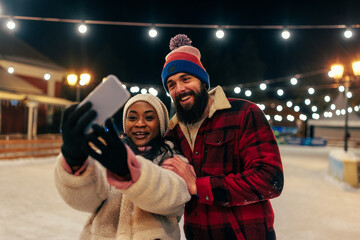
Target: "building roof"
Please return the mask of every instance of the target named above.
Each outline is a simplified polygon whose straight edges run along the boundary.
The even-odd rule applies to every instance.
[[[0,30],[0,62],[17,63],[21,66],[29,66],[22,71],[30,74],[28,70],[31,65],[32,72],[40,69],[48,69],[49,71],[61,73],[67,71],[66,70],[38,51],[14,35]],[[22,101],[26,100],[45,104],[67,106],[74,102],[65,99],[52,97],[45,95],[42,90],[31,84],[21,78],[14,75],[10,74],[0,66],[0,99],[9,100],[17,100]]]
[[[65,71],[65,69],[59,65],[54,62],[46,56],[41,53],[40,52],[12,34],[5,31],[0,31],[0,59],[22,63],[39,67],[49,68],[54,70]]]
[[[1,90],[13,93],[20,93],[25,94],[23,93],[34,94],[42,94],[42,90],[27,82],[19,77],[13,75],[9,73],[0,67],[0,90]]]
[[[32,101],[45,104],[53,105],[68,106],[74,103],[73,102],[65,99],[52,97],[43,94],[42,91],[29,83],[18,77],[14,76],[10,74],[6,71],[0,67],[0,99],[9,100],[17,100],[21,101],[26,100]]]

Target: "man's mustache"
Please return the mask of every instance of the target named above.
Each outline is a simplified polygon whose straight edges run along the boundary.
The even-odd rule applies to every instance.
[[[195,93],[194,92],[190,90],[190,91],[183,93],[180,94],[175,97],[176,102],[177,101],[180,101],[181,98],[191,95],[189,96],[195,96]]]

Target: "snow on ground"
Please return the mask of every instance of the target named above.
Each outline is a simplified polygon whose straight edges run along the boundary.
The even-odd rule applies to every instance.
[[[279,240],[304,240],[358,239],[360,235],[359,225],[360,221],[360,189],[356,189],[335,179],[327,174],[328,160],[328,152],[333,149],[327,147],[323,148],[281,146],[285,177],[285,184],[283,192],[280,197],[272,200],[273,207],[275,212],[275,229]],[[65,204],[56,191],[53,179],[53,172],[55,157],[46,158],[0,161],[0,239],[21,240],[34,239],[61,240],[77,239],[89,214],[80,212],[72,209]]]
[[[272,200],[273,207],[275,212],[275,229],[279,240],[286,239],[326,240],[333,239],[359,239],[360,235],[360,190],[352,187],[335,179],[328,174],[328,154],[332,149],[328,148],[280,146],[283,160],[285,180],[284,189],[280,197]]]
[[[58,194],[53,179],[53,170],[56,157],[27,160],[22,160],[0,161],[0,187],[1,191],[0,204],[0,239],[19,240],[52,239],[56,240],[77,239],[88,214],[76,211],[68,207],[63,201]]]

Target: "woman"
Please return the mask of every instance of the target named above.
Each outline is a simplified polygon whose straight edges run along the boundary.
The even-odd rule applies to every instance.
[[[163,138],[168,124],[168,115],[165,105],[156,97],[149,94],[140,94],[131,98],[124,107],[123,122],[125,135],[124,146],[109,118],[106,122],[104,128],[98,125],[93,125],[93,131],[89,135],[84,134],[86,128],[96,115],[91,108],[91,104],[87,103],[80,107],[72,106],[65,111],[62,126],[62,135],[63,139],[62,154],[59,155],[55,170],[55,183],[60,194],[67,204],[78,210],[92,213],[81,234],[80,239],[180,239],[180,231],[178,223],[183,213],[184,205],[190,198],[185,181],[174,172],[164,169],[159,166],[164,160],[177,155],[172,142]],[[188,162],[184,157],[179,156],[183,161]]]

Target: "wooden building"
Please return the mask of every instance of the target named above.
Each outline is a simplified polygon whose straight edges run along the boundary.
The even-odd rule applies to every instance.
[[[38,133],[58,133],[62,113],[65,107],[73,103],[60,97],[61,87],[67,74],[66,70],[12,34],[6,32],[0,31],[0,134],[15,134],[26,135],[28,139],[36,138]]]

